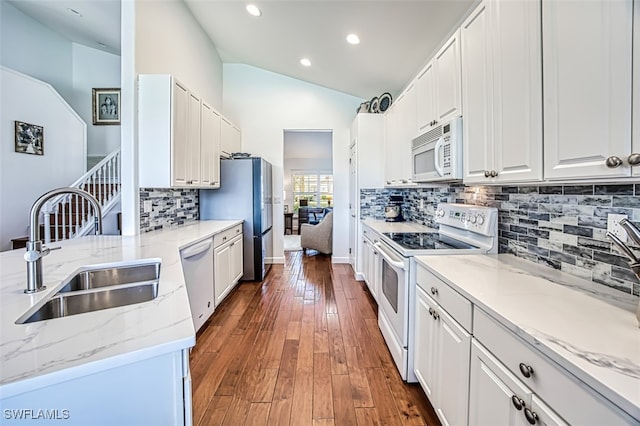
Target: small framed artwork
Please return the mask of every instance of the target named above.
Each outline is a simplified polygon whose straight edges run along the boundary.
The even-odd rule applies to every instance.
[[[92,95],[93,125],[120,125],[120,88],[92,88]]]
[[[44,155],[44,151],[43,147],[44,141],[44,127],[19,121],[15,121],[15,152],[29,154],[40,155]]]

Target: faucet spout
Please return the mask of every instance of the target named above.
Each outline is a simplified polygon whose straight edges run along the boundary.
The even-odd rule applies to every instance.
[[[29,218],[30,230],[30,234],[26,252],[23,257],[27,263],[27,287],[24,292],[28,294],[42,291],[47,287],[43,285],[42,270],[42,258],[53,249],[43,248],[38,223],[38,217],[41,209],[47,201],[56,196],[64,194],[74,194],[87,200],[92,206],[94,212],[95,230],[96,235],[102,233],[102,211],[99,202],[88,192],[78,188],[64,187],[52,190],[44,194],[35,201],[30,210]]]

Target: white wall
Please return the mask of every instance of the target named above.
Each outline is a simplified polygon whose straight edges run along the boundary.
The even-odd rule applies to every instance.
[[[182,0],[144,1],[137,0],[136,5],[135,52],[136,70],[137,74],[171,74],[175,76],[191,90],[199,95],[216,109],[227,115],[222,108],[222,62],[216,49]]]
[[[283,131],[295,129],[328,130],[333,132],[334,216],[334,262],[348,262],[348,217],[348,173],[349,131],[358,105],[363,101],[359,98],[246,65],[236,64],[224,64],[224,112],[234,118],[242,130],[242,150],[263,157],[274,165],[273,176],[274,193],[277,200],[274,204],[274,261],[282,262],[284,258],[283,245],[283,206],[282,201],[283,181]]]
[[[0,71],[1,86],[0,95],[0,251],[10,250],[10,239],[28,236],[28,215],[30,207],[39,196],[56,187],[69,185],[85,172],[86,145],[86,128],[84,123],[50,85],[3,67]],[[26,122],[44,127],[43,156],[16,153],[14,141],[14,120]]]
[[[104,156],[120,147],[120,126],[114,125],[93,125],[92,108],[92,88],[120,88],[120,67],[121,57],[76,43],[72,43],[73,61],[73,97],[70,103],[87,124],[88,150],[88,156]]]
[[[31,18],[11,5],[6,0],[0,0],[0,64],[51,84],[68,102],[72,102],[73,94],[72,67],[72,47],[70,41]],[[6,83],[2,82],[3,88]]]

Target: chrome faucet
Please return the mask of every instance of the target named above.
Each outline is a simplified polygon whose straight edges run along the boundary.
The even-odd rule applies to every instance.
[[[38,218],[40,210],[45,203],[50,199],[58,195],[65,194],[74,194],[82,197],[90,202],[94,211],[95,229],[96,234],[102,233],[102,212],[99,202],[89,193],[81,189],[69,187],[65,187],[52,190],[46,193],[37,199],[31,207],[29,219],[30,227],[30,235],[27,244],[27,250],[23,257],[27,263],[27,287],[24,292],[28,294],[42,291],[47,287],[43,285],[42,262],[42,257],[48,255],[51,250],[61,249],[60,247],[50,248],[43,247],[38,222]]]

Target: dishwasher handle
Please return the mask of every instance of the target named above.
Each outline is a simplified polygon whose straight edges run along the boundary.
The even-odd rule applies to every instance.
[[[183,250],[181,254],[182,259],[187,259],[198,256],[211,249],[212,245],[212,241],[210,240],[189,247]]]

